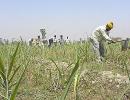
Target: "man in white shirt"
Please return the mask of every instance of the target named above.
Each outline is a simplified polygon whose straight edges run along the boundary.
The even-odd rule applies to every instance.
[[[53,42],[56,47],[57,44],[57,40],[56,35],[54,35]]]
[[[65,39],[66,44],[69,44],[70,42],[68,35],[66,41]]]
[[[105,57],[104,52],[104,44],[107,40],[108,41],[112,43],[115,43],[115,41],[114,41],[109,37],[109,33],[110,31],[113,27],[113,22],[110,22],[105,25],[103,26],[100,26],[94,30],[91,37],[90,36],[90,40],[93,46],[94,51],[96,54],[99,62],[103,61],[104,59],[104,55]]]

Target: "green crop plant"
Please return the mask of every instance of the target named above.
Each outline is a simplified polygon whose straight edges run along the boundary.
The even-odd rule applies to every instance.
[[[18,43],[18,44],[15,51],[11,57],[10,62],[9,60],[9,64],[4,64],[4,63],[1,57],[0,58],[0,79],[1,77],[0,82],[0,86],[1,90],[0,93],[1,91],[0,95],[2,99],[7,100],[15,100],[16,95],[17,95],[18,88],[20,85],[20,81],[21,83],[22,77],[23,77],[26,70],[27,66],[26,66],[21,74],[21,75],[17,81],[14,81],[17,79],[14,79],[18,72],[21,66],[17,66],[17,67],[15,66],[16,58],[18,51],[20,43]]]

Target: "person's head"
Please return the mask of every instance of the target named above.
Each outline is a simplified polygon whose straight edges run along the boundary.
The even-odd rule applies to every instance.
[[[113,22],[110,22],[106,24],[106,30],[109,31],[112,29],[113,29]]]
[[[40,36],[38,36],[38,39],[40,39]]]
[[[56,38],[56,35],[53,36]]]
[[[32,37],[31,41],[35,40],[33,39]]]
[[[63,35],[60,35],[60,38],[63,39]]]

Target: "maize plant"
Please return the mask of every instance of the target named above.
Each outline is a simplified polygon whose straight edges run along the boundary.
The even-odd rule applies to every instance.
[[[19,79],[17,80],[15,79],[14,81],[14,79],[18,72],[20,68],[20,66],[16,67],[14,67],[14,66],[16,59],[16,55],[17,55],[20,43],[18,43],[18,44],[15,51],[12,56],[9,62],[9,64],[4,64],[4,63],[1,57],[0,58],[0,79],[1,77],[0,82],[0,86],[1,90],[0,93],[1,91],[0,95],[3,100],[15,100],[15,99],[17,92],[19,86],[23,76],[27,67],[28,66],[26,66],[21,75]]]

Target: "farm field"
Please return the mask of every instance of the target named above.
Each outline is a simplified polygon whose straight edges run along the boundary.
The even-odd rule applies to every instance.
[[[61,45],[53,46],[49,48],[47,46],[43,47],[35,46],[28,46],[25,42],[20,42],[17,52],[12,65],[12,70],[10,73],[10,77],[15,72],[17,67],[19,67],[19,69],[12,80],[12,84],[14,84],[10,89],[14,90],[15,84],[21,76],[25,68],[25,72],[22,77],[16,96],[16,100],[130,100],[130,73],[130,50],[125,51],[121,51],[120,43],[106,45],[106,59],[104,62],[100,63],[97,62],[95,57],[90,43],[89,42],[81,43],[66,44],[62,46]],[[8,44],[0,45],[0,57],[6,71],[8,71],[8,67],[11,61],[12,56],[16,50],[18,43],[12,43]],[[7,97],[6,93],[6,89],[4,90],[0,89],[0,94],[4,95]],[[2,84],[3,80],[1,77],[0,81]],[[0,87],[3,88],[1,83]],[[0,100],[4,98],[0,97]]]

